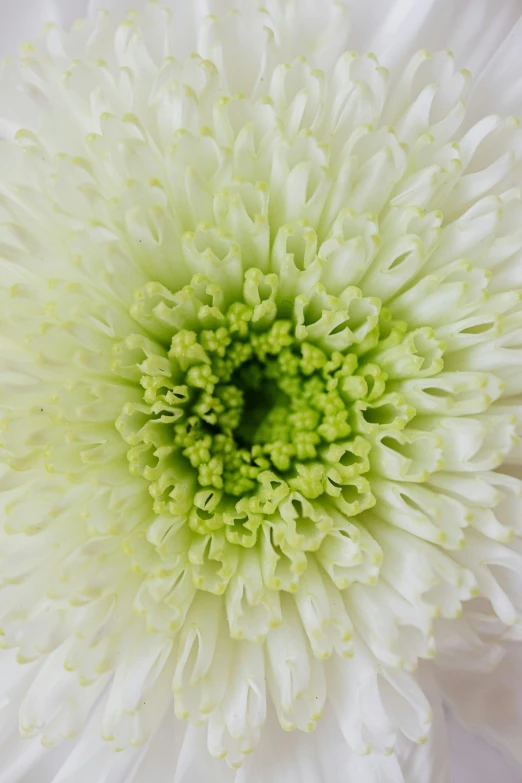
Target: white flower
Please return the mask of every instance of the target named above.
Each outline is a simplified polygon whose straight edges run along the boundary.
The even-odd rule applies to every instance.
[[[521,758],[513,715],[486,718],[489,690],[475,687],[492,668],[499,674],[490,689],[519,676],[522,600],[522,483],[517,477],[522,382],[521,131],[514,117],[481,113],[477,97],[466,113],[470,75],[449,51],[419,51],[396,39],[408,23],[433,44],[428,5],[394,4],[372,41],[389,70],[370,52],[368,30],[385,6],[275,0],[260,8],[248,0],[231,9],[207,4],[114,3],[113,12],[97,11],[65,33],[54,25],[3,67],[0,83],[2,129],[0,193],[1,421],[0,633],[5,684],[0,709],[0,783],[20,781],[32,770],[43,783],[233,780],[237,783],[361,780],[370,783],[442,783],[448,779],[441,698],[456,699],[465,720],[487,722],[496,742]],[[491,55],[512,18],[506,8],[464,54],[477,65]],[[464,19],[442,2],[448,14],[444,29]],[[77,736],[68,753],[49,748]]]

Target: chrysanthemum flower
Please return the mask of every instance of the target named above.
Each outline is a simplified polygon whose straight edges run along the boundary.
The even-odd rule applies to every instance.
[[[135,11],[96,12],[66,33],[51,25],[2,70],[0,92],[5,140],[0,147],[1,433],[0,630],[5,684],[0,709],[0,781],[12,783],[35,767],[42,783],[175,781],[429,783],[448,780],[441,733],[441,687],[454,696],[465,682],[464,712],[476,717],[481,705],[469,698],[473,677],[516,660],[522,613],[522,483],[518,479],[522,341],[521,130],[512,116],[466,116],[465,101],[471,77],[448,51],[420,51],[388,70],[348,34],[365,23],[365,6],[356,2],[352,17],[343,4],[270,0],[263,9],[248,0],[237,5],[140,3]],[[280,730],[297,730],[285,750],[269,754]],[[65,757],[45,749],[79,736]],[[496,739],[516,751],[516,727]]]

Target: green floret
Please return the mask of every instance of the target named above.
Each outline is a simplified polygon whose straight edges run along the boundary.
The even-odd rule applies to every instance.
[[[292,429],[288,419],[288,411],[286,407],[276,406],[267,415],[255,434],[255,443],[264,444],[279,442],[290,442]]]
[[[230,381],[235,371],[242,367],[251,358],[253,351],[251,343],[233,342],[227,352],[225,358],[215,357],[213,360],[212,367],[214,372],[222,382],[227,383]]]
[[[216,387],[216,393],[220,407],[219,412],[216,407],[216,422],[223,431],[234,431],[239,425],[243,414],[244,404],[244,394],[238,387],[231,385],[224,385]]]
[[[304,375],[307,376],[311,375],[325,366],[327,362],[327,356],[321,349],[309,343],[304,342],[301,347],[302,358],[300,362],[300,368]]]
[[[300,400],[305,405],[307,405],[306,401],[303,396],[303,384],[301,376],[283,376],[278,378],[277,383],[280,389],[288,399],[292,400],[292,405],[298,405]]]
[[[216,330],[203,330],[200,335],[200,342],[205,351],[216,354],[221,358],[225,356],[228,347],[232,340],[228,330],[224,327],[221,327]]]
[[[202,435],[189,445],[183,448],[182,452],[190,461],[193,467],[197,468],[201,465],[209,462],[211,458],[212,440],[211,435]]]
[[[236,497],[240,497],[253,491],[256,486],[256,480],[262,468],[252,464],[252,455],[247,449],[234,450],[236,451],[224,460],[224,490],[229,494]]]
[[[318,428],[318,433],[328,444],[347,437],[351,432],[351,427],[347,421],[349,413],[345,411],[341,411],[334,415],[328,415],[324,417],[321,424]]]
[[[193,331],[185,330],[180,330],[172,339],[171,346],[169,352],[169,358],[178,359],[182,368],[185,369],[193,363],[209,363],[209,358],[204,349],[199,343],[197,334]]]
[[[189,368],[186,375],[186,382],[189,387],[204,389],[207,392],[211,394],[214,390],[216,384],[220,380],[217,376],[213,374],[211,366],[204,364],[206,365],[197,365]]]
[[[278,355],[282,349],[293,344],[295,340],[293,333],[293,325],[291,321],[281,320],[276,320],[267,331],[260,334],[253,334],[251,338],[253,349],[260,362],[265,362],[267,355]]]
[[[229,326],[230,334],[244,338],[248,335],[249,325],[252,318],[253,312],[252,308],[241,302],[236,302],[228,309],[226,319]]]
[[[320,416],[318,412],[307,405],[301,409],[297,409],[296,412],[289,416],[289,420],[293,428],[294,432],[299,433],[302,431],[311,431],[316,429],[320,421]]]
[[[317,455],[317,451],[316,446],[321,442],[321,435],[317,432],[296,432],[294,435],[294,441],[295,451],[297,459],[301,461],[308,460],[313,460]]]
[[[218,489],[223,488],[223,474],[224,468],[223,459],[220,455],[212,457],[206,464],[200,464],[198,471],[198,478],[199,482],[202,487],[212,486]]]
[[[295,455],[296,452],[294,444],[289,442],[278,441],[273,443],[266,444],[264,451],[269,456],[272,463],[277,469],[283,472],[288,471],[292,464],[292,459]]]
[[[314,499],[323,494],[326,475],[325,467],[321,463],[313,462],[309,464],[298,464],[296,467],[298,475],[294,478],[290,479],[289,484],[291,488],[300,492],[305,498]]]
[[[267,368],[273,368],[274,373],[284,376],[295,377],[299,375],[301,361],[298,355],[294,353],[288,348],[283,348],[277,356],[277,364],[273,363],[267,363]]]

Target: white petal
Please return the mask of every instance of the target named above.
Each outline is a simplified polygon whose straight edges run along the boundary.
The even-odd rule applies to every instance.
[[[292,8],[287,9],[292,38],[286,44],[289,62],[306,47],[307,39],[318,37],[317,29],[324,30],[326,18],[336,20],[338,34],[330,40],[330,56],[334,56],[344,50],[355,49],[358,53],[375,52],[384,65],[394,65],[403,62],[421,48],[430,50],[449,49],[454,52],[458,67],[468,67],[476,77],[509,43],[509,34],[520,18],[520,7],[516,0],[508,0],[499,5],[489,0],[430,0],[420,3],[409,0],[374,0],[370,3],[354,0],[347,4],[347,13],[335,19],[335,2],[318,3],[314,0],[310,0],[305,6],[300,5],[298,16]],[[100,7],[109,9],[116,15],[121,15],[131,8],[140,8],[146,4],[146,0],[90,0],[90,11]],[[231,9],[235,4],[221,0],[200,0],[192,4],[200,15]],[[267,2],[268,11],[277,18],[282,16],[276,2]],[[166,1],[179,15],[183,4],[175,0]],[[244,2],[242,10],[249,5]]]
[[[189,725],[187,729],[181,750],[172,779],[172,783],[200,783],[207,780],[217,783],[233,783],[235,773],[224,763],[215,759],[209,754],[207,746],[207,732],[205,727],[197,727]]]
[[[427,666],[422,666],[419,675],[424,691],[428,695],[433,712],[433,721],[428,739],[425,744],[417,745],[402,742],[397,750],[406,783],[451,783],[450,763],[446,730],[446,718],[444,713],[439,688]]]
[[[0,57],[16,51],[17,45],[33,38],[39,34],[43,25],[48,22],[61,23],[65,21],[60,13],[60,9],[55,0],[20,0],[20,2],[4,5],[2,9],[2,22],[0,26]],[[87,2],[83,0],[73,0],[70,5],[77,6],[80,13],[84,12]]]
[[[474,75],[478,75],[495,52],[500,49],[520,15],[520,5],[516,2],[495,3],[488,0],[461,0],[457,3],[452,0],[427,0],[421,3],[410,0],[396,0],[391,3],[380,3],[378,9],[380,16],[373,22],[374,35],[365,48],[375,51],[387,65],[410,56],[418,49],[423,48],[433,51],[440,49],[449,49],[454,52],[458,67],[469,67]],[[361,12],[365,12],[369,4],[360,2]],[[383,14],[383,7],[388,11]]]
[[[491,783],[491,781],[498,781],[502,783],[520,783],[520,770],[503,754],[488,744],[480,737],[466,730],[451,713],[447,717],[449,739],[452,753],[452,767],[455,781],[471,781],[475,783]]]
[[[168,705],[172,700],[170,690],[174,667],[174,657],[171,653],[172,640],[163,638],[160,634],[145,634],[139,626],[122,644],[123,649],[120,653],[113,680],[110,688],[102,725],[102,736],[121,750],[129,746],[143,745],[157,726]]]
[[[89,0],[51,0],[51,2],[59,16],[59,21],[66,29],[77,19],[84,17],[88,12]],[[37,4],[33,0],[33,5]]]
[[[438,679],[447,699],[453,704],[461,720],[474,729],[477,730],[498,747],[510,753],[522,767],[522,748],[519,740],[522,735],[522,644],[514,642],[507,647],[505,655],[498,665],[489,674],[469,671],[449,671],[439,672]]]
[[[106,677],[102,677],[98,682],[85,687],[81,687],[76,673],[66,671],[64,667],[69,645],[67,642],[48,656],[29,688],[20,708],[20,733],[26,737],[42,735],[42,743],[47,746],[53,746],[63,740],[76,736],[81,730],[91,708],[98,698],[106,682]]]
[[[90,783],[94,778],[100,783],[127,783],[127,775],[144,753],[144,748],[132,749],[116,754],[109,744],[103,741],[99,736],[103,705],[102,701],[93,712],[89,721],[80,737],[72,748],[70,754],[55,776],[51,779],[51,783]],[[36,777],[29,783],[39,783],[40,779]]]
[[[483,599],[473,602],[477,605],[474,613],[472,609],[467,608],[461,617],[450,620],[438,620],[436,628],[436,637],[437,651],[436,666],[444,670],[452,670],[474,672],[491,672],[503,658],[504,652],[501,641],[504,628],[500,620],[493,615],[489,606],[490,615],[486,616],[477,611]]]
[[[276,706],[279,719],[284,729],[292,731],[296,728],[309,732],[313,730],[322,713],[324,707],[326,692],[323,664],[314,657],[310,648],[293,601],[284,594],[282,603],[283,613],[283,624],[272,631],[267,638],[268,679],[271,695]]]
[[[376,753],[366,756],[355,754],[348,748],[331,709],[327,709],[313,734],[304,734],[300,732],[285,733],[280,730],[275,715],[270,716],[259,749],[246,763],[238,773],[235,783],[270,783],[275,780],[279,783],[345,783],[353,780],[362,783],[405,783],[397,758]]]
[[[144,754],[126,783],[147,783],[154,781],[165,783],[172,783],[177,759],[181,751],[187,728],[186,724],[176,720],[172,707],[164,717],[160,726],[148,744]]]
[[[522,103],[522,80],[520,76],[519,65],[520,49],[522,38],[522,19],[520,19],[520,8],[517,3],[505,3],[510,7],[511,24],[508,34],[496,50],[492,51],[490,59],[473,89],[470,102],[469,122],[484,114],[484,105],[494,107],[494,111],[506,114],[519,114]],[[493,11],[495,4],[490,4]],[[518,11],[513,12],[518,6]]]
[[[0,774],[0,783],[11,783],[15,780],[17,781],[22,780],[25,773],[29,774],[28,780],[34,782],[41,780],[40,773],[40,763],[46,754],[46,750],[41,744],[38,739],[27,741],[22,740],[17,733],[13,733],[9,747],[2,755],[2,768]]]

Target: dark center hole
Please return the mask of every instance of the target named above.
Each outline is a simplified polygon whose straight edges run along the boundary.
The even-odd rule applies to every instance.
[[[265,376],[261,363],[255,361],[246,363],[234,374],[231,382],[243,392],[244,398],[243,413],[239,425],[234,433],[235,440],[240,448],[250,449],[255,442],[256,433],[263,422],[276,405],[284,405],[286,400],[285,396],[278,387],[275,381]]]

